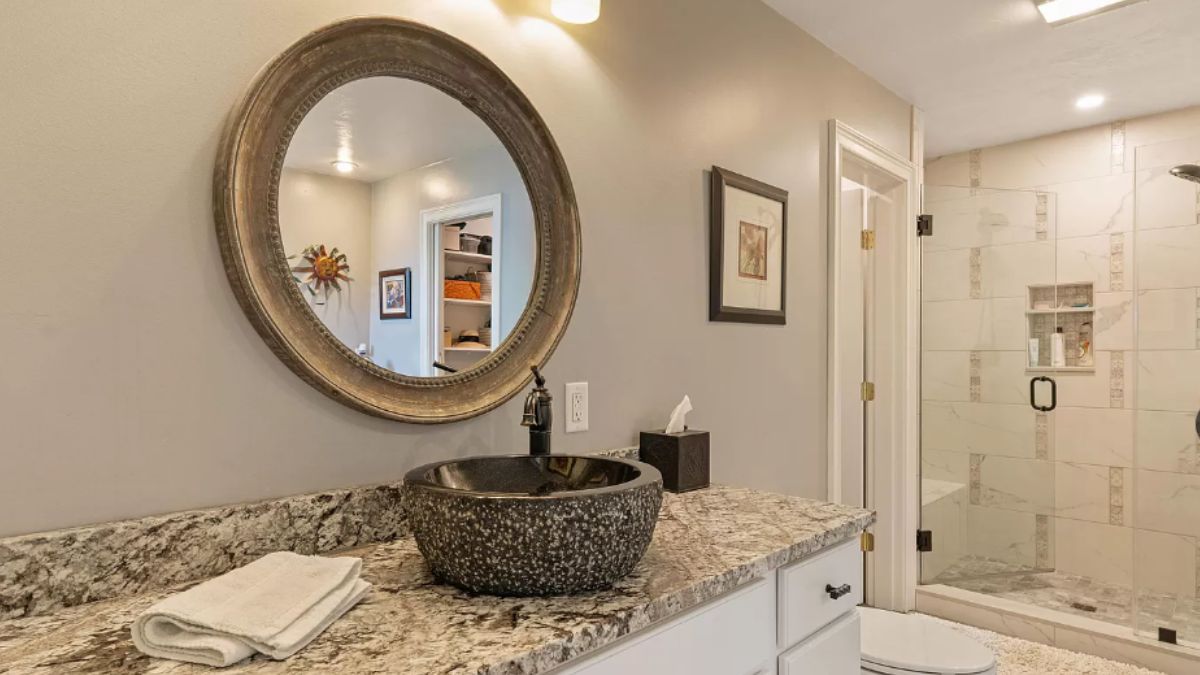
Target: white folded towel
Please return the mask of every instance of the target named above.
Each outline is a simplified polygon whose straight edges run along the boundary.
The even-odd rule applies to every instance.
[[[151,656],[222,667],[233,664],[259,652],[278,660],[288,658],[304,647],[361,599],[371,585],[359,578],[361,559],[305,556],[289,552],[270,553],[249,564],[163,600],[148,609],[136,619],[132,627],[133,640],[138,649]]]

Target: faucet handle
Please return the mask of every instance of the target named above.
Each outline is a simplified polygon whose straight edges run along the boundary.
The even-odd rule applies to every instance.
[[[541,374],[538,366],[535,364],[531,366],[531,370],[534,376],[535,384],[538,388],[544,388],[546,380]]]

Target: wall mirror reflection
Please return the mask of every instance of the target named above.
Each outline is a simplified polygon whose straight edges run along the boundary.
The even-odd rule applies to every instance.
[[[506,148],[485,122],[452,97],[427,84],[395,77],[368,77],[335,88],[307,113],[289,144],[278,190],[278,218],[282,242],[298,291],[328,330],[353,352],[383,368],[408,376],[434,377],[470,369],[498,348],[519,320],[529,298],[536,261],[533,209],[520,172]]]

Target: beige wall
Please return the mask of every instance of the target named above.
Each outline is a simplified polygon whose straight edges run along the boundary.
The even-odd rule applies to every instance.
[[[226,285],[210,216],[211,170],[224,115],[260,67],[304,33],[345,15],[392,14],[423,21],[464,39],[497,62],[532,99],[556,137],[574,179],[584,228],[583,282],[573,324],[546,370],[560,406],[564,381],[591,381],[591,432],[555,436],[556,450],[575,450],[633,444],[640,429],[656,427],[685,392],[697,407],[690,424],[711,430],[716,479],[817,497],[824,493],[826,283],[821,146],[827,118],[838,117],[902,155],[908,152],[909,106],[756,1],[607,2],[600,23],[575,29],[544,21],[546,2],[391,0],[209,0],[198,2],[48,0],[5,3],[0,29],[0,91],[5,92],[0,127],[8,160],[0,164],[0,231],[4,245],[0,396],[0,535],[398,478],[417,463],[477,452],[525,450],[517,400],[469,423],[433,428],[377,420],[338,405],[304,384],[274,357],[251,328]],[[791,192],[787,327],[708,323],[705,169],[715,163],[780,186]]]
[[[1193,426],[1200,394],[1200,188],[1166,174],[1172,164],[1200,162],[1200,106],[942,157],[926,165],[927,207],[935,216],[935,237],[927,242],[924,257],[924,477],[968,486],[964,517],[960,552],[1087,576],[1105,582],[1191,597],[1199,595],[1197,562],[1200,539],[1200,445]],[[1025,361],[1026,290],[1029,284],[1089,283],[1094,291],[1095,372],[1051,373],[1059,384],[1059,408],[1042,416],[1030,409]]]
[[[372,184],[344,178],[284,168],[280,180],[278,204],[284,252],[294,257],[293,266],[303,266],[302,250],[311,245],[324,245],[346,254],[351,282],[340,282],[341,290],[319,291],[315,294],[301,291],[311,308],[337,338],[352,349],[370,341],[369,323],[372,317],[372,290],[375,284],[377,268],[372,265]],[[308,274],[298,273],[298,278],[307,279]]]

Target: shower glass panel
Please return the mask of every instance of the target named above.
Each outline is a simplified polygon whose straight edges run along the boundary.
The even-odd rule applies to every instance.
[[[1196,138],[1144,146],[1136,149],[1133,287],[1136,297],[1135,368],[1131,368],[1135,434],[1132,505],[1126,507],[1132,534],[1135,628],[1139,634],[1156,639],[1174,639],[1184,646],[1200,648],[1200,604],[1198,600],[1197,550],[1200,525],[1200,355],[1200,184],[1171,175],[1170,168],[1185,164],[1200,164],[1200,139]]]
[[[1056,476],[1053,452],[1053,404],[1068,405],[1072,377],[1087,376],[1095,370],[1093,353],[1081,354],[1078,345],[1089,339],[1094,288],[1085,278],[1061,280],[1057,276],[1056,201],[1054,193],[926,185],[924,210],[934,216],[933,235],[922,239],[921,529],[932,531],[932,550],[921,554],[921,581],[997,595],[1018,595],[1055,568],[1054,512],[1056,500]],[[1061,327],[1064,348],[1055,361],[1054,334]]]

